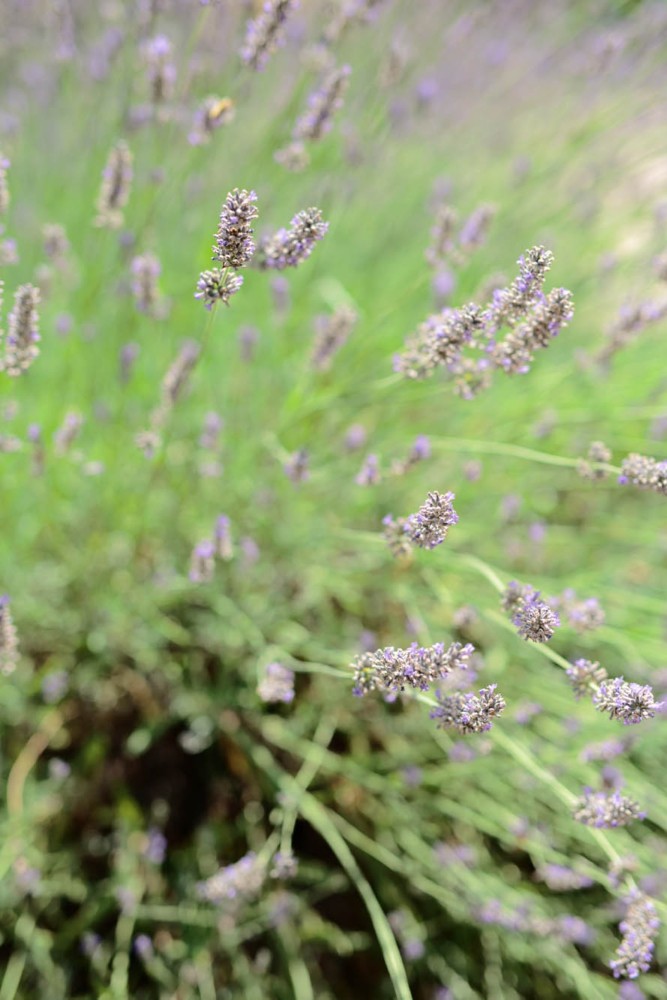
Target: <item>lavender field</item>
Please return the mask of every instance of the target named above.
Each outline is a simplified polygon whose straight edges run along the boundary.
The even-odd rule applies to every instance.
[[[667,103],[667,5],[661,0],[68,0],[0,0],[0,953],[0,1000],[518,1000],[667,998],[667,651]]]

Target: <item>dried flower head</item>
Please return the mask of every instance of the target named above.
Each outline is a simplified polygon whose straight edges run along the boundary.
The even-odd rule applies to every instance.
[[[557,614],[543,601],[539,600],[539,592],[536,592],[530,599],[523,601],[521,606],[516,612],[512,620],[518,632],[524,639],[540,643],[549,641],[552,637],[556,628],[560,625],[560,620]]]
[[[226,269],[215,268],[201,273],[197,283],[197,290],[194,295],[195,299],[201,300],[209,311],[215,304],[220,301],[228,306],[231,296],[241,288],[244,277]]]
[[[405,521],[404,532],[411,541],[420,548],[433,549],[445,540],[450,526],[457,523],[459,519],[457,514],[452,505],[455,495],[450,492],[444,494],[434,491],[428,494],[427,499],[417,512],[409,516]]]
[[[6,594],[0,597],[0,673],[6,675],[14,671],[18,662],[18,642],[16,630],[13,622],[9,604],[9,598]]]
[[[492,726],[492,721],[503,712],[506,706],[504,698],[495,692],[497,685],[491,684],[487,688],[481,689],[477,695],[471,693],[465,694],[457,693],[449,695],[442,695],[436,692],[439,704],[431,713],[431,718],[437,720],[439,728],[452,728],[462,734],[478,733],[488,731]]]
[[[623,795],[618,791],[614,791],[611,795],[607,795],[603,792],[595,792],[590,789],[585,789],[583,795],[578,801],[573,812],[573,818],[585,825],[597,828],[613,828],[627,825],[635,819],[643,819],[646,815],[640,808],[637,802]]]
[[[621,676],[607,680],[603,680],[593,695],[593,702],[599,711],[608,713],[611,719],[619,719],[626,725],[635,724],[654,717],[655,713],[662,707],[662,703],[656,703],[650,686],[626,682]]]
[[[620,945],[616,953],[617,957],[609,964],[615,978],[636,979],[641,972],[647,972],[651,964],[654,948],[654,942],[660,927],[660,923],[654,903],[639,890],[635,890],[625,900],[627,907],[626,914],[619,927],[623,937]]]
[[[20,285],[15,294],[14,306],[9,315],[4,358],[0,363],[0,370],[4,370],[10,376],[19,376],[27,370],[39,354],[38,314],[37,309],[40,299],[39,289],[31,284]]]
[[[97,216],[94,223],[99,227],[119,228],[123,221],[123,210],[128,202],[133,173],[132,168],[132,155],[126,143],[121,140],[112,149],[110,153],[102,175],[102,183],[97,203]]]
[[[290,13],[297,7],[297,0],[265,0],[261,13],[247,23],[245,40],[240,52],[242,60],[254,70],[263,70],[270,56],[282,43],[284,35],[284,24]]]
[[[294,697],[294,672],[280,663],[272,662],[265,667],[264,674],[257,687],[257,692],[262,701],[269,703],[281,702],[290,703]]]
[[[249,265],[255,251],[252,223],[258,216],[258,211],[254,204],[257,199],[256,192],[237,188],[228,194],[222,208],[213,251],[213,259],[219,261],[223,267],[239,268]]]

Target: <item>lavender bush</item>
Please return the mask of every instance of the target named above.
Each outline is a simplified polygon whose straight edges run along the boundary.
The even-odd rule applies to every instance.
[[[667,750],[664,585],[667,408],[660,350],[666,313],[667,168],[663,153],[666,7],[656,2],[332,0],[328,3],[137,0],[131,4],[5,0],[0,37],[0,515],[0,771],[6,793],[0,811],[0,1000],[52,997],[444,1000],[667,997],[665,915],[667,803],[661,763]]]

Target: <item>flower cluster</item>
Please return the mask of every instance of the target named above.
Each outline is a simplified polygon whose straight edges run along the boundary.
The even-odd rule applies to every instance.
[[[258,895],[262,888],[266,879],[266,865],[254,852],[250,852],[238,861],[222,868],[211,877],[197,885],[199,897],[209,902],[218,905],[252,899]]]
[[[309,164],[309,156],[305,144],[319,141],[331,130],[333,116],[342,107],[344,94],[348,86],[351,69],[346,65],[341,67],[329,68],[320,86],[308,96],[306,110],[297,120],[293,130],[291,143],[276,152],[274,159],[289,170],[296,172],[303,170]]]
[[[233,551],[230,528],[230,519],[225,515],[220,515],[216,521],[213,539],[207,538],[196,544],[192,550],[190,563],[189,578],[193,583],[208,583],[213,579],[215,568],[215,560],[229,561],[233,556]]]
[[[231,297],[241,288],[244,280],[242,275],[238,275],[225,269],[215,268],[201,273],[197,283],[197,290],[194,295],[195,299],[201,300],[207,309],[211,310],[216,303],[220,301],[228,305]]]
[[[122,139],[112,149],[110,153],[102,175],[102,183],[97,202],[97,216],[95,222],[97,226],[111,228],[119,228],[123,222],[123,210],[128,201],[133,174],[132,167],[133,158],[128,146]]]
[[[516,627],[519,635],[525,639],[540,643],[549,641],[560,624],[559,616],[550,605],[540,599],[540,592],[534,590],[531,586],[519,584],[515,581],[511,581],[506,588],[501,600],[501,606],[510,616],[513,623]]]
[[[270,56],[282,43],[284,35],[284,24],[290,13],[297,5],[297,0],[266,0],[260,13],[257,17],[249,21],[246,28],[246,38],[240,51],[241,59],[254,70],[263,70]]]
[[[277,662],[272,662],[265,667],[264,674],[257,687],[257,692],[261,700],[268,703],[282,702],[289,703],[294,699],[294,675],[293,671]]]
[[[611,461],[612,455],[611,451],[602,441],[594,441],[590,444],[586,459],[580,459],[577,466],[577,470],[580,476],[586,479],[593,480],[601,480],[607,478],[608,472],[604,467]]]
[[[436,692],[439,704],[431,713],[431,718],[436,720],[440,728],[452,728],[461,734],[480,733],[491,729],[493,720],[502,713],[506,706],[504,698],[496,692],[497,685],[493,684],[481,689],[477,695],[470,693],[465,694],[459,693],[446,695]]]
[[[279,270],[300,265],[311,255],[317,242],[322,240],[328,231],[329,224],[323,220],[321,210],[314,206],[297,213],[291,221],[289,229],[282,228],[272,235],[264,238],[260,244],[258,256],[258,266],[262,269]]]
[[[623,795],[618,791],[614,791],[611,795],[607,795],[603,792],[595,792],[590,789],[585,789],[583,795],[578,801],[573,812],[573,818],[585,825],[597,828],[613,828],[627,825],[635,819],[643,819],[646,815],[640,808],[637,802]]]
[[[520,274],[509,286],[495,290],[489,304],[485,307],[470,303],[457,309],[446,308],[441,313],[430,316],[407,341],[405,351],[395,358],[394,369],[410,379],[427,378],[437,367],[444,367],[455,379],[455,391],[465,398],[471,398],[490,383],[491,370],[495,368],[510,374],[523,374],[529,370],[535,351],[545,348],[573,316],[572,295],[567,289],[557,288],[546,294],[541,289],[553,259],[552,254],[539,245],[528,250],[519,260]],[[505,326],[510,329],[504,339],[498,339],[498,334]],[[464,351],[480,351],[482,357],[465,356]]]
[[[624,485],[629,483],[643,489],[654,491],[663,495],[667,495],[667,461],[658,461],[653,458],[635,453],[631,453],[622,461],[621,472],[618,482]]]
[[[383,519],[385,537],[394,555],[407,554],[413,545],[426,549],[433,549],[445,540],[450,526],[457,523],[459,518],[452,505],[454,494],[450,492],[443,494],[433,490],[428,495],[426,500],[417,512],[405,518],[394,519],[390,514]]]
[[[611,719],[619,719],[626,725],[636,724],[654,717],[656,711],[662,707],[662,703],[656,703],[650,686],[626,682],[621,676],[610,680],[603,680],[593,695],[593,702],[599,711],[608,713]]]
[[[377,689],[389,692],[401,692],[407,687],[424,691],[432,684],[443,679],[454,670],[466,670],[474,649],[473,645],[454,642],[447,648],[442,642],[426,648],[414,643],[407,649],[389,647],[361,654],[351,663],[354,674],[354,695],[361,696]]]
[[[651,964],[654,948],[654,942],[660,927],[660,922],[653,901],[636,889],[626,900],[627,910],[624,918],[620,923],[619,928],[623,936],[621,943],[616,953],[618,957],[609,964],[615,978],[636,979],[641,972],[647,972]]]

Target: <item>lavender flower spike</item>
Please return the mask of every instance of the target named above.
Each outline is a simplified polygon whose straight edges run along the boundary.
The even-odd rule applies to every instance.
[[[427,549],[433,549],[444,541],[450,526],[457,523],[459,519],[457,514],[452,505],[454,494],[450,492],[443,494],[434,491],[429,493],[426,501],[415,514],[410,515],[405,522],[404,531],[408,538],[417,546]]]
[[[593,702],[599,711],[607,712],[611,719],[620,719],[626,725],[636,724],[646,719],[653,718],[657,710],[662,707],[662,703],[656,703],[650,686],[633,683],[625,682],[622,676],[608,680],[603,681],[593,696]]]
[[[19,286],[15,294],[15,303],[9,317],[4,359],[0,363],[0,370],[4,370],[8,375],[16,377],[24,373],[39,354],[38,342],[39,342],[37,306],[40,300],[39,289],[31,284]]]
[[[269,703],[281,702],[288,703],[294,699],[294,672],[280,663],[274,662],[266,666],[264,674],[257,687],[257,692],[262,701]]]
[[[311,207],[296,214],[292,219],[289,230],[280,229],[273,235],[263,240],[260,247],[259,264],[260,269],[283,270],[288,267],[295,267],[304,262],[312,253],[316,243],[324,238],[328,230],[329,224],[323,220],[321,210],[315,207]]]
[[[603,792],[594,792],[590,789],[585,789],[584,794],[578,801],[572,817],[585,825],[597,828],[613,828],[627,825],[635,819],[643,819],[646,815],[641,810],[638,803],[616,791],[608,796]]]
[[[213,249],[213,259],[219,261],[223,267],[239,268],[248,265],[255,252],[255,246],[251,224],[258,216],[258,211],[254,204],[257,199],[256,192],[243,189],[235,189],[228,194],[221,211],[219,224]]]
[[[253,69],[259,71],[263,70],[270,56],[282,42],[284,32],[283,25],[291,11],[297,6],[296,0],[266,0],[261,13],[247,24],[245,41],[240,51],[241,59]]]
[[[129,198],[130,188],[133,174],[132,169],[132,155],[126,143],[121,140],[112,148],[103,172],[103,179],[97,203],[98,214],[95,220],[95,224],[100,227],[119,228],[123,221],[123,210]]]
[[[349,66],[333,69],[326,78],[321,88],[310,95],[308,99],[308,110],[297,120],[293,133],[293,139],[297,141],[305,140],[314,141],[320,140],[331,128],[331,121],[334,114],[342,106],[344,93],[347,88],[351,70]]]
[[[609,964],[615,978],[637,979],[641,972],[647,972],[651,964],[654,947],[654,941],[661,925],[653,901],[636,889],[626,900],[628,907],[624,918],[618,927],[624,936],[616,953],[618,957]]]
[[[226,903],[255,897],[260,892],[266,877],[266,866],[252,851],[235,863],[222,868],[213,876],[197,885],[198,895],[207,901],[218,905]]]
[[[402,691],[407,687],[424,691],[433,683],[443,679],[454,670],[466,670],[474,649],[473,645],[454,642],[447,648],[442,642],[426,648],[414,643],[407,649],[387,648],[361,654],[352,663],[355,684],[354,695],[362,696],[376,689],[392,692]]]
[[[18,643],[16,630],[12,618],[9,606],[9,597],[3,594],[0,598],[0,673],[7,675],[15,670],[18,660]]]

